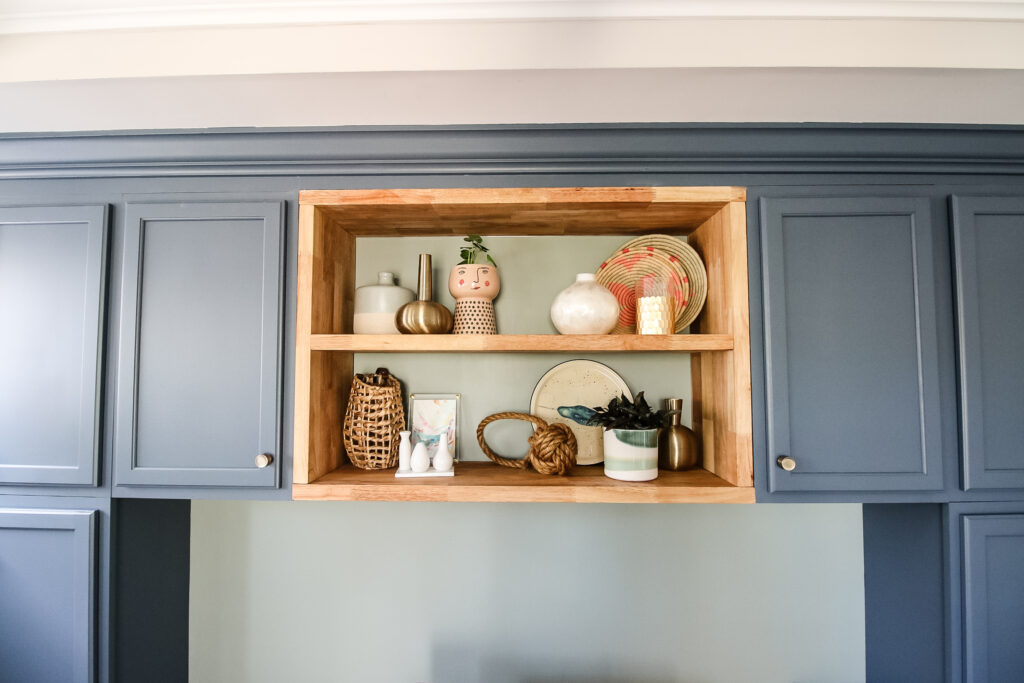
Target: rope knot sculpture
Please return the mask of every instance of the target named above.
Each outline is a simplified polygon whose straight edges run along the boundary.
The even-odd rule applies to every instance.
[[[522,469],[532,466],[538,473],[550,475],[564,475],[575,465],[578,449],[576,438],[571,429],[566,425],[559,423],[549,424],[542,419],[525,413],[513,412],[502,412],[490,416],[481,421],[477,430],[477,439],[482,450],[494,463],[511,468]],[[504,419],[518,419],[532,422],[538,429],[527,439],[530,447],[526,456],[521,459],[506,458],[495,453],[487,444],[484,438],[484,429],[490,423]]]

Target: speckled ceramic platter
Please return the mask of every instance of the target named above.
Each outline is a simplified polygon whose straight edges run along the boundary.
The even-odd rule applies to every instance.
[[[550,423],[556,422],[568,425],[576,436],[578,447],[577,463],[583,465],[603,463],[603,428],[583,425],[558,414],[559,407],[570,407],[578,405],[590,407],[605,405],[613,398],[623,393],[632,401],[632,394],[623,379],[608,366],[591,360],[570,360],[555,366],[545,373],[538,382],[531,398],[530,411],[532,415],[539,417]]]

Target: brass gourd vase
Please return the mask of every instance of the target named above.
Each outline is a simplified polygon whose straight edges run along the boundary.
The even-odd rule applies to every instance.
[[[658,465],[660,469],[674,471],[687,470],[697,468],[701,463],[699,442],[695,433],[687,427],[681,424],[682,399],[666,399],[666,406],[670,411],[674,411],[671,416],[671,424],[660,431],[658,443]]]
[[[444,334],[451,331],[453,322],[452,314],[445,306],[432,300],[432,258],[430,254],[420,254],[417,293],[417,299],[404,305],[396,311],[395,324],[401,334]]]

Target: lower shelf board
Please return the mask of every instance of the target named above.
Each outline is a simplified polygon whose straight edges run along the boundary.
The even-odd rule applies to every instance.
[[[294,484],[292,490],[293,500],[499,502],[655,503],[754,503],[754,488],[734,486],[706,470],[678,472],[661,471],[657,479],[649,482],[622,482],[605,477],[601,466],[576,466],[568,476],[550,476],[498,466],[489,462],[462,462],[455,464],[455,477],[421,479],[395,479],[394,469],[369,471],[345,465],[309,484]]]

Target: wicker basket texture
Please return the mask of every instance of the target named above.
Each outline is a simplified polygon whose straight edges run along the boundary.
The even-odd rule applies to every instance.
[[[354,375],[343,425],[343,442],[348,457],[355,466],[364,469],[386,469],[396,466],[398,460],[399,432],[404,429],[405,417],[400,382],[387,372],[379,372],[372,375]]]

